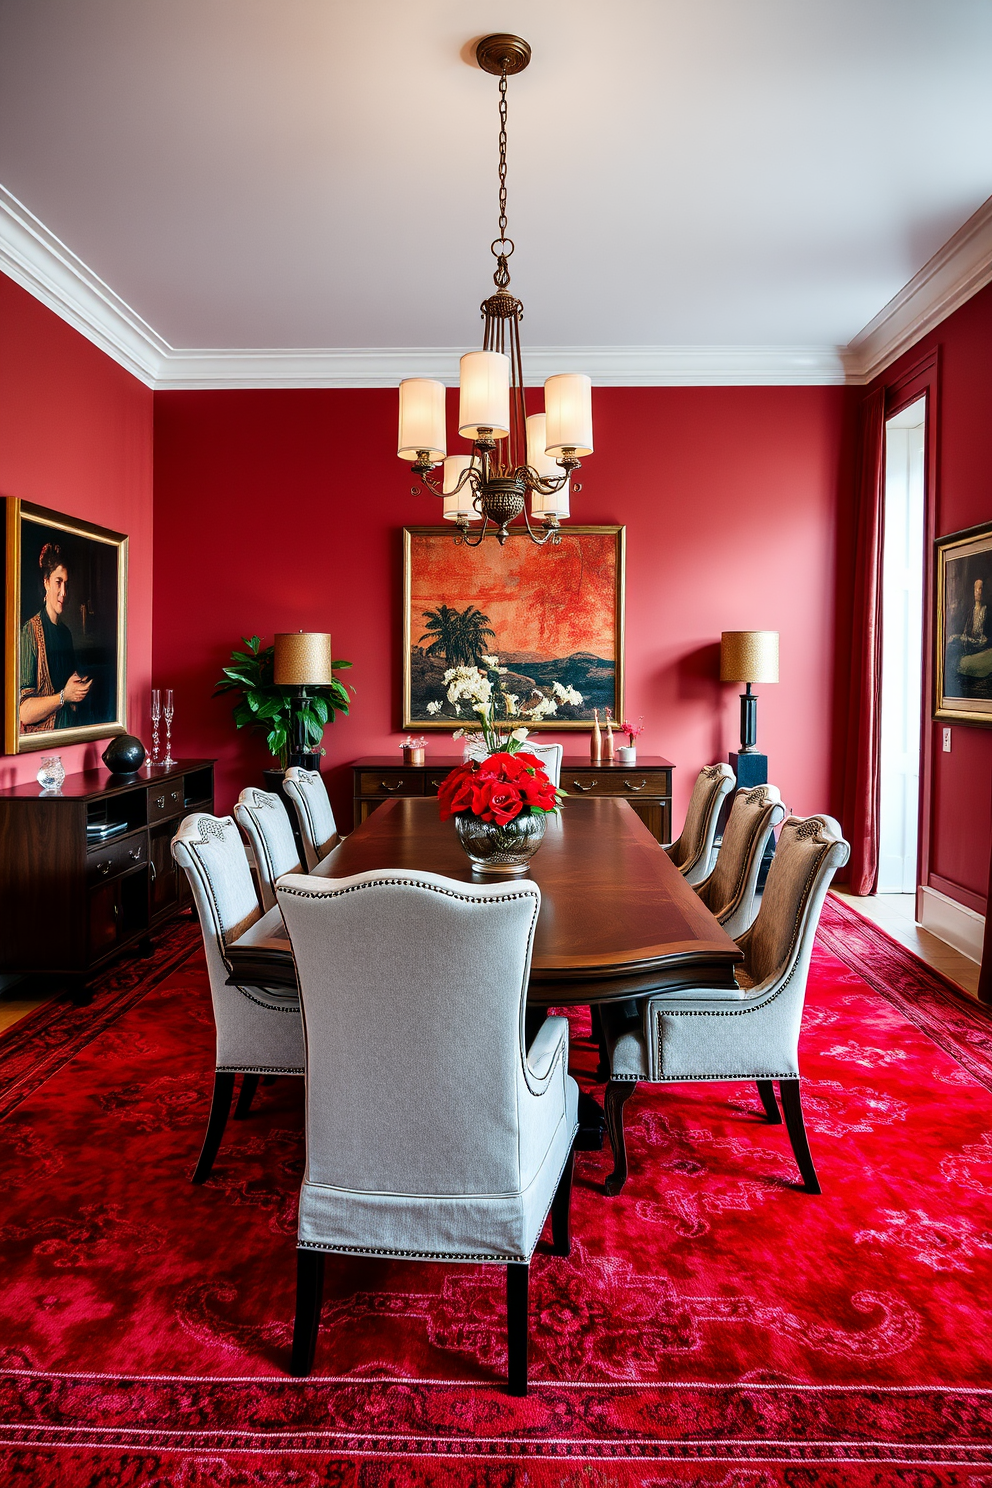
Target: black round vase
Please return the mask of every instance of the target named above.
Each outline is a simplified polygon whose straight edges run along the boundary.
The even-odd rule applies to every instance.
[[[116,774],[125,775],[136,773],[146,759],[146,752],[141,740],[134,736],[125,734],[112,738],[102,756],[103,762],[110,771]]]

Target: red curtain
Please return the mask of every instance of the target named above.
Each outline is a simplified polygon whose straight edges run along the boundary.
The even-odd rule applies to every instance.
[[[884,454],[885,390],[881,387],[864,398],[860,409],[855,507],[855,558],[853,600],[853,641],[850,660],[851,675],[844,782],[844,826],[851,844],[849,887],[853,894],[866,895],[875,891],[878,868],[879,762],[882,617],[881,608],[884,501]]]

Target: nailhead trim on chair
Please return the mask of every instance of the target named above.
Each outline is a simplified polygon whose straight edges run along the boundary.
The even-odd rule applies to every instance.
[[[288,1012],[299,1013],[300,1007],[298,996],[294,996],[290,999],[284,999],[284,1005],[278,1005],[274,1006],[270,1003],[262,1001],[253,995],[249,989],[240,985],[236,985],[236,989],[250,1001],[268,1011],[277,1012]]]
[[[247,1066],[240,1064],[235,1066],[223,1066],[217,1065],[216,1069],[221,1072],[260,1074],[303,1076],[305,1072],[302,1066],[296,1067]]]
[[[436,1260],[484,1261],[498,1263],[517,1263],[522,1257],[495,1253],[429,1252],[383,1248],[306,1244],[298,1244],[297,1249],[330,1253],[341,1253]],[[566,1156],[552,1190],[550,1199],[536,1234],[535,1249],[548,1218],[562,1175],[573,1151],[575,1137],[578,1131],[577,1121],[572,1132],[572,1139],[566,1151]],[[528,1261],[535,1253],[532,1248]]]

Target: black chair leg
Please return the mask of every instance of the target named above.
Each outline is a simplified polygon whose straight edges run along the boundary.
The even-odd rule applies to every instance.
[[[193,1184],[202,1184],[210,1175],[223,1135],[229,1113],[234,1090],[235,1073],[227,1071],[216,1071],[210,1112],[202,1149],[192,1179]]]
[[[297,1249],[297,1297],[290,1374],[295,1377],[307,1377],[313,1365],[320,1320],[323,1290],[325,1257],[321,1252],[303,1249]]]
[[[782,1119],[776,1099],[773,1080],[760,1080],[756,1082],[758,1092],[762,1102],[766,1118],[770,1124],[781,1124]]]
[[[617,1196],[624,1186],[628,1173],[623,1120],[623,1107],[636,1088],[636,1081],[611,1081],[607,1084],[604,1101],[606,1125],[614,1157],[614,1170],[605,1180],[605,1191],[608,1196]]]
[[[559,1256],[569,1256],[571,1247],[570,1224],[570,1206],[574,1164],[574,1147],[570,1152],[553,1199],[551,1207],[552,1239],[552,1254]]]
[[[819,1195],[822,1191],[818,1180],[805,1129],[801,1101],[799,1079],[779,1081],[779,1087],[786,1126],[795,1158],[804,1182],[806,1193]]]
[[[253,1099],[259,1084],[260,1075],[247,1073],[242,1076],[241,1086],[234,1113],[234,1120],[243,1120],[249,1115]]]
[[[510,1262],[507,1267],[507,1329],[508,1351],[508,1388],[511,1396],[525,1397],[528,1392],[528,1309],[529,1267],[528,1263]]]

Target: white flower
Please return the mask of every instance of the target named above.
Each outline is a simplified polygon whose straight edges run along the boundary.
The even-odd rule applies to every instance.
[[[481,658],[485,666],[492,670],[499,670],[499,660],[498,656],[485,655]]]
[[[442,705],[441,701],[432,701],[427,703],[426,711],[427,711],[429,715],[435,715],[440,712]]]
[[[506,704],[507,714],[512,717],[518,713],[517,704],[519,695],[506,693],[505,692],[504,697]]]
[[[543,697],[535,705],[526,711],[529,718],[536,721],[541,720],[557,712],[557,703],[553,698]]]
[[[511,737],[520,741],[524,741],[527,739],[529,731],[527,727],[518,727],[512,731]]]
[[[582,696],[574,687],[563,685],[560,681],[556,681],[551,684],[551,691],[558,700],[567,704],[578,705],[582,704]]]
[[[467,731],[461,728],[453,732],[452,738],[455,741],[467,736]]]

